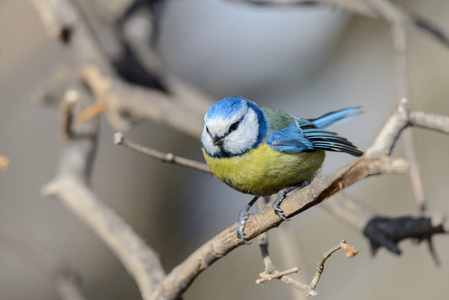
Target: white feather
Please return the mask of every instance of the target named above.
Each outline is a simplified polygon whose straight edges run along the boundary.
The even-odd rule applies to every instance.
[[[223,140],[223,148],[228,154],[237,155],[250,150],[257,141],[259,130],[259,125],[256,112],[251,108],[246,105],[230,118],[226,119],[219,117],[206,120],[203,128],[201,140],[204,148],[212,156],[217,154],[221,151],[219,147],[214,145],[212,137],[216,136],[221,137],[226,136]],[[240,120],[240,122],[237,129],[229,133],[229,129],[231,125]]]

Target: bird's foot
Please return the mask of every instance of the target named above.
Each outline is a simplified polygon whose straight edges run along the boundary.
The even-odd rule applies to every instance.
[[[247,241],[247,237],[244,232],[246,221],[248,219],[249,215],[248,211],[246,211],[242,210],[240,213],[237,227],[236,232],[237,237],[244,243],[247,244],[251,244],[251,243]]]
[[[277,193],[275,204],[274,202],[273,206],[274,212],[282,219],[285,221],[289,221],[289,220],[285,215],[281,207],[280,206],[282,202],[285,198],[288,192],[286,189],[284,189]]]
[[[278,192],[275,203],[273,205],[274,212],[282,219],[285,221],[289,221],[289,220],[285,215],[281,207],[280,206],[282,202],[286,197],[288,193],[297,188],[301,188],[306,186],[310,184],[310,181],[305,181],[298,184],[298,185],[286,188]]]
[[[248,236],[245,235],[244,231],[247,219],[248,219],[250,215],[249,212],[250,208],[252,207],[259,197],[257,196],[256,196],[240,211],[236,232],[237,238],[239,238],[243,243],[247,244],[251,244],[251,243],[247,241]]]

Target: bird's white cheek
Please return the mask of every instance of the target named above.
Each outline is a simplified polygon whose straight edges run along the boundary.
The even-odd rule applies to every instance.
[[[216,154],[219,150],[219,148],[218,147],[213,145],[213,143],[212,139],[208,133],[207,132],[205,128],[203,128],[201,139],[202,144],[208,154],[212,155]]]
[[[254,112],[250,110],[247,115],[242,121],[238,129],[227,136],[224,142],[224,148],[228,153],[238,154],[243,153],[251,149],[257,141],[258,136],[259,128],[257,117]]]

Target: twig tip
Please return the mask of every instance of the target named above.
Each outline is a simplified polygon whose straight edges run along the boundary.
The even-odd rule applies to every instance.
[[[113,140],[115,145],[119,145],[123,144],[124,138],[125,140],[125,136],[123,132],[116,132],[114,135]]]
[[[42,195],[47,196],[53,196],[57,194],[59,189],[59,188],[58,184],[54,181],[52,181],[44,186],[41,190]]]
[[[358,250],[354,247],[346,243],[346,240],[342,240],[340,243],[341,248],[346,251],[346,257],[351,258],[349,257],[353,257],[358,254]]]

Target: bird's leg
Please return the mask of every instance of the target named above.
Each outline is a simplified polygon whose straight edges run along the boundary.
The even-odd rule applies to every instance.
[[[278,192],[275,203],[273,204],[273,208],[276,214],[282,219],[286,221],[290,220],[285,216],[280,206],[282,202],[286,197],[288,193],[297,188],[302,188],[310,184],[312,182],[308,181],[304,181],[299,184],[295,186],[285,188]]]
[[[236,232],[237,236],[237,237],[241,239],[243,243],[247,244],[251,244],[246,240],[248,238],[247,237],[244,232],[244,228],[247,220],[249,216],[249,211],[259,197],[260,196],[256,196],[240,211],[237,228]]]

